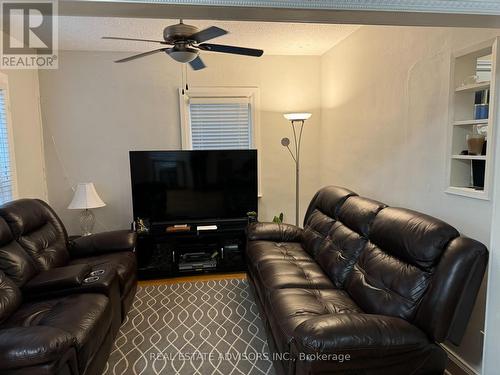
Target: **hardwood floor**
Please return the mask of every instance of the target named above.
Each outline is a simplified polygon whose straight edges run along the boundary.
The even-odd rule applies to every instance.
[[[171,284],[183,282],[187,282],[206,281],[212,280],[237,279],[246,279],[246,273],[237,273],[215,274],[206,274],[190,276],[178,277],[165,279],[145,280],[139,281],[139,285],[142,286],[160,285],[167,284]]]

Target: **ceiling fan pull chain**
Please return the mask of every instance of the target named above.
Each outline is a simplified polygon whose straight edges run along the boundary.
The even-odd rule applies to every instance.
[[[184,71],[184,67],[183,65],[185,64],[181,64],[181,81],[182,95],[185,95],[185,82]]]
[[[188,73],[187,64],[183,64],[184,67],[186,80],[185,81],[185,89],[187,92],[189,88],[188,87]]]

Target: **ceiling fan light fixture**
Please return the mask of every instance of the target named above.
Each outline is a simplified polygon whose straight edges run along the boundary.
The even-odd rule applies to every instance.
[[[206,68],[206,66],[200,56],[200,50],[239,55],[260,57],[263,53],[263,50],[235,46],[206,43],[205,42],[224,35],[228,33],[227,31],[215,26],[211,26],[200,31],[196,26],[184,24],[181,19],[179,24],[167,26],[164,30],[163,36],[164,41],[148,39],[106,36],[102,39],[122,40],[127,41],[140,41],[157,43],[164,46],[164,47],[126,57],[115,61],[117,63],[123,63],[162,52],[167,54],[176,61],[182,63],[188,63],[194,71]]]
[[[168,52],[169,55],[175,60],[181,63],[188,63],[194,60],[198,55],[198,51],[190,48],[182,50],[175,50],[175,49]]]

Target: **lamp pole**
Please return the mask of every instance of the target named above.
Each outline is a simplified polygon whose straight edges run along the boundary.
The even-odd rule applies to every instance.
[[[293,146],[293,152],[290,146],[290,139],[286,137],[281,140],[282,145],[287,148],[295,164],[295,225],[299,226],[300,196],[300,149],[304,123],[312,115],[308,113],[289,113],[284,115],[285,118],[291,122],[294,143]]]

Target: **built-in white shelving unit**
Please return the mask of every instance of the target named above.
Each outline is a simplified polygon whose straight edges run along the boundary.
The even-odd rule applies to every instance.
[[[457,52],[452,56],[451,71],[450,104],[450,118],[448,131],[449,144],[447,160],[447,172],[446,192],[478,199],[489,199],[490,197],[493,168],[493,157],[495,146],[493,142],[497,119],[496,92],[499,81],[497,66],[499,42],[499,37],[479,44]],[[479,128],[486,136],[486,150],[485,155],[462,155],[463,151],[467,149],[467,137],[473,134]],[[476,93],[485,90],[489,90],[489,111],[487,119],[474,119],[474,108]],[[473,169],[475,174],[484,171],[484,187],[474,186],[472,177]],[[491,72],[478,71],[479,60],[484,65],[485,60],[491,60]],[[478,76],[477,80],[470,82],[472,76]]]

